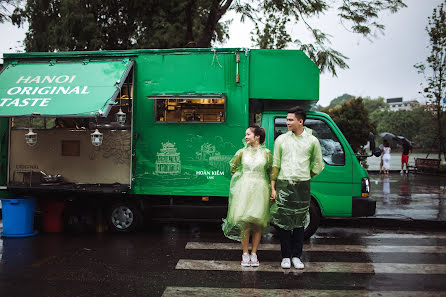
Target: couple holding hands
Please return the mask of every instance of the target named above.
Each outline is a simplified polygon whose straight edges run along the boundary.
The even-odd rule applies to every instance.
[[[274,150],[274,156],[263,144],[265,140],[265,130],[257,126],[249,126],[245,134],[246,146],[238,151],[230,162],[231,170],[233,174],[230,185],[229,201],[227,217],[223,221],[222,229],[226,237],[234,240],[241,241],[243,252],[241,266],[259,266],[257,251],[262,234],[268,233],[270,223],[276,226],[279,231],[282,258],[281,267],[286,269],[291,267],[291,262],[296,269],[303,269],[304,265],[301,260],[304,236],[304,228],[310,205],[310,180],[321,172],[324,167],[320,145],[318,139],[311,134],[311,130],[304,126],[306,115],[305,110],[297,106],[288,111],[286,120],[288,132],[279,136],[275,141]],[[252,235],[252,249],[249,255],[249,243],[250,235]]]

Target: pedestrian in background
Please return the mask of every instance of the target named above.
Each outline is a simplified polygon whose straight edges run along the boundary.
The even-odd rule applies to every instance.
[[[288,111],[286,120],[287,124],[288,132],[279,136],[275,142],[274,149],[273,168],[271,176],[271,200],[275,202],[271,208],[271,222],[278,228],[280,237],[282,258],[281,267],[287,269],[291,268],[291,262],[296,269],[303,269],[304,265],[301,260],[304,236],[304,228],[309,210],[311,197],[310,190],[310,179],[320,174],[324,167],[320,144],[317,138],[312,135],[311,129],[304,127],[306,116],[305,110],[297,106]]]
[[[383,155],[382,159],[383,161],[383,168],[384,174],[389,175],[390,166],[391,156],[390,154],[391,150],[389,143],[387,140],[384,140],[383,143],[384,146],[383,151],[384,152]]]
[[[246,146],[238,151],[230,162],[231,170],[233,174],[230,184],[229,200],[227,216],[223,221],[222,228],[225,236],[234,240],[241,241],[242,248],[243,252],[242,257],[241,266],[259,266],[259,261],[257,255],[257,251],[260,241],[262,233],[269,233],[270,183],[270,177],[272,161],[272,153],[263,145],[265,140],[265,130],[258,126],[251,126],[246,129],[245,136]],[[249,255],[249,240],[252,232],[252,250]]]
[[[409,153],[411,149],[411,145],[405,141],[402,143],[403,149],[401,157],[401,169],[400,173],[403,174],[404,172],[404,164],[406,168],[406,174],[408,174],[408,167]]]
[[[379,148],[381,152],[380,157],[379,173],[380,174],[382,174],[383,163],[383,159],[381,158],[383,158],[384,150],[384,146],[385,145],[381,144],[380,143]]]

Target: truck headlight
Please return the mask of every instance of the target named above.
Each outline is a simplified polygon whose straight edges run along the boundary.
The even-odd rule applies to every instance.
[[[361,194],[362,197],[369,197],[370,191],[370,181],[368,177],[362,179],[361,190],[362,193]]]

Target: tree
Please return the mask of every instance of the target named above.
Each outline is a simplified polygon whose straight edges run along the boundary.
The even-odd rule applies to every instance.
[[[293,42],[310,57],[323,72],[327,70],[336,76],[336,68],[344,69],[349,67],[345,61],[348,58],[341,53],[329,47],[330,43],[330,36],[311,25],[308,19],[314,16],[320,17],[325,13],[333,6],[338,9],[338,15],[343,26],[352,32],[357,33],[366,37],[371,37],[377,30],[383,32],[384,26],[378,22],[380,12],[385,11],[397,12],[400,8],[407,6],[400,0],[366,1],[347,0],[330,2],[323,0],[290,1],[282,0],[267,0],[257,3],[259,8],[255,12],[261,16],[256,18],[251,17],[255,24],[255,28],[253,41],[261,48],[284,48],[291,42]],[[309,44],[302,43],[299,39],[293,40],[287,28],[291,24],[297,23],[302,21],[306,27],[311,33],[313,38],[313,42]]]
[[[384,110],[389,108],[389,104],[385,102],[383,97],[379,97],[375,99],[368,98],[364,98],[364,104],[369,113],[370,114],[371,114],[376,111],[380,110]]]
[[[331,100],[329,106],[328,104],[328,108],[333,108],[341,105],[345,102],[347,102],[353,98],[356,98],[356,96],[345,93],[345,94],[342,95]]]
[[[413,66],[418,69],[419,73],[423,74],[426,80],[423,90],[421,93],[425,95],[429,102],[433,107],[433,113],[437,126],[437,140],[439,144],[438,156],[440,160],[442,151],[446,160],[446,146],[442,132],[442,124],[444,113],[441,100],[445,96],[446,84],[446,11],[443,9],[446,2],[439,5],[439,7],[434,9],[432,16],[428,18],[428,25],[426,29],[430,39],[430,54],[427,58],[425,63],[419,63]]]
[[[10,19],[10,15],[13,14],[10,12],[11,8],[17,8],[21,0],[0,0],[0,23],[4,23],[5,21]]]
[[[384,26],[378,22],[380,13],[386,11],[396,12],[405,5],[402,0],[384,0],[378,1],[356,0],[345,0],[332,3],[325,0],[218,0],[171,0],[167,1],[151,0],[144,1],[132,0],[27,0],[25,8],[15,10],[14,21],[18,26],[27,19],[29,23],[29,31],[25,39],[26,51],[84,50],[135,48],[164,48],[192,46],[197,47],[209,47],[216,42],[222,42],[227,38],[229,22],[222,22],[222,17],[229,11],[233,11],[243,20],[249,19],[254,22],[256,30],[255,44],[263,48],[283,48],[293,41],[312,58],[322,71],[328,71],[336,75],[336,67],[347,68],[346,57],[327,46],[330,42],[328,35],[313,27],[308,23],[307,18],[314,16],[322,16],[333,4],[338,10],[340,19],[345,27],[368,38],[378,30],[383,30]],[[315,42],[311,44],[302,44],[299,40],[292,41],[289,31],[290,25],[303,21],[314,37]]]
[[[196,43],[195,38],[200,38],[208,28],[209,14],[214,12],[212,6],[219,2],[208,0],[171,0],[167,1],[151,0],[143,1],[127,0],[27,0],[25,8],[16,10],[14,16],[14,23],[19,26],[27,19],[29,23],[29,29],[25,41],[25,51],[87,50],[101,50],[143,48],[181,48],[189,45],[196,46],[204,44],[202,40]],[[206,47],[210,46],[211,41],[223,41],[227,36],[228,22],[219,22],[212,27]]]
[[[332,108],[325,108],[321,110],[330,115],[338,126],[348,141],[354,152],[359,152],[360,150],[368,141],[369,132],[375,132],[375,125],[370,121],[368,112],[364,105],[364,102],[362,98],[353,98],[339,106]]]
[[[371,114],[371,120],[376,125],[377,133],[389,132],[398,136],[400,135],[405,137],[414,142],[416,146],[426,150],[435,138],[435,122],[432,120],[431,113],[422,107],[411,110],[402,110],[398,111],[382,110],[377,110]]]

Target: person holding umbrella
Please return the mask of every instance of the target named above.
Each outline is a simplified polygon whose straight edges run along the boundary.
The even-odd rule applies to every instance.
[[[408,174],[408,167],[409,153],[411,149],[411,146],[409,142],[405,140],[403,140],[402,143],[403,149],[401,157],[401,169],[400,173],[403,174],[404,172],[404,164],[406,168],[406,174]]]

